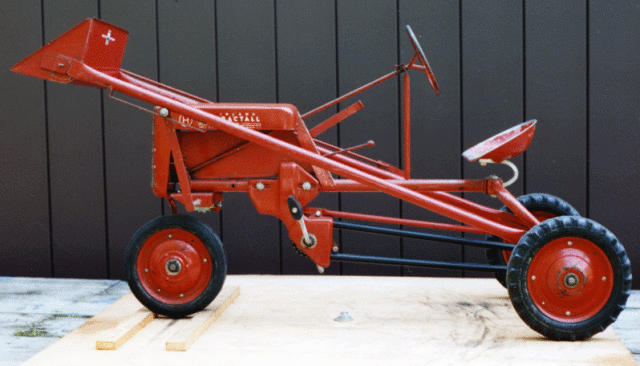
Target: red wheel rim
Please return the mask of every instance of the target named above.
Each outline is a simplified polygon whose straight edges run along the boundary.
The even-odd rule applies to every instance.
[[[539,211],[532,211],[531,213],[541,222],[554,217],[558,217],[555,215],[547,212]],[[508,263],[510,259],[512,251],[503,250],[502,252],[503,258],[505,263]]]
[[[137,274],[141,284],[150,296],[165,304],[174,305],[182,305],[194,300],[204,292],[212,275],[211,257],[207,248],[197,236],[187,231],[177,228],[172,228],[159,231],[150,237],[143,245],[137,258]]]
[[[598,313],[606,304],[612,292],[613,286],[613,269],[605,253],[599,247],[589,240],[575,237],[566,237],[559,239],[553,240],[542,247],[531,261],[527,273],[527,283],[528,291],[533,302],[540,311],[551,319],[567,323],[572,323],[586,320]]]

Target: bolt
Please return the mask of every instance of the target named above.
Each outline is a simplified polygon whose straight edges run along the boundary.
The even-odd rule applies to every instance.
[[[571,314],[570,310],[569,312],[568,310],[566,313],[567,316],[570,316]]]
[[[175,259],[170,259],[170,260],[166,262],[165,267],[166,273],[169,275],[174,276],[181,272],[181,265],[179,261]]]
[[[291,210],[292,213],[294,214],[298,213],[298,209],[295,207],[294,206]]]
[[[169,112],[167,108],[163,108],[159,111],[159,115],[162,117],[167,117],[169,114]]]
[[[352,321],[354,319],[350,316],[349,316],[348,312],[341,312],[340,316],[334,319],[335,321],[344,322],[348,321]]]
[[[531,277],[532,280],[536,280],[536,276],[535,275]]]
[[[324,268],[320,266],[317,266],[317,271],[318,269],[319,274],[323,274],[324,272]]]
[[[572,241],[568,241],[568,243],[567,243],[570,247],[572,245]]]
[[[311,184],[308,182],[304,182],[302,186],[303,190],[307,191],[311,189]]]
[[[322,211],[318,210],[315,212],[315,216],[318,217],[320,217],[322,213],[320,212]]]
[[[606,275],[605,277],[604,275],[602,278],[602,281],[606,281],[607,279]]]
[[[161,289],[158,289],[157,292],[161,292]]]
[[[145,273],[150,271],[147,269],[143,270],[145,271]]]
[[[332,251],[335,253],[337,253],[339,250],[338,246],[333,246]]]
[[[265,186],[262,182],[258,182],[255,187],[257,188],[255,189],[262,190],[266,187]]]
[[[568,273],[564,278],[564,283],[566,287],[571,288],[575,288],[578,284],[579,283],[579,279],[577,275],[573,273]]]
[[[207,263],[205,262],[208,262],[207,258],[205,258],[204,257],[203,262]]]
[[[183,297],[185,296],[182,294],[180,294],[181,299]]]
[[[171,233],[170,235],[169,233],[168,238],[171,239],[172,237]]]

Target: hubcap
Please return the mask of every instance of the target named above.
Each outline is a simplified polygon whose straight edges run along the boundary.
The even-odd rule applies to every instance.
[[[527,285],[532,301],[539,310],[547,316],[555,320],[570,323],[583,321],[597,314],[607,302],[612,292],[613,286],[613,269],[605,253],[594,243],[585,239],[573,237],[553,240],[542,247],[535,255],[530,263],[527,274]]]
[[[141,284],[149,295],[165,304],[174,305],[181,305],[191,302],[203,293],[208,285],[213,272],[211,257],[205,244],[195,235],[187,231],[177,228],[172,228],[159,231],[153,235],[143,244],[137,259],[137,274]]]

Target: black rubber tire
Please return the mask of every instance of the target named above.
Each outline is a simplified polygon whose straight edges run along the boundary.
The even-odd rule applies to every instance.
[[[182,318],[206,308],[215,298],[222,288],[226,277],[227,267],[226,256],[221,241],[214,231],[207,225],[188,215],[170,215],[156,218],[143,226],[133,236],[127,248],[125,256],[125,272],[127,280],[132,292],[141,303],[154,313],[173,318]],[[167,229],[179,230],[194,234],[204,245],[209,255],[207,259],[211,264],[211,275],[203,291],[192,300],[184,304],[168,304],[152,296],[142,284],[138,274],[137,263],[140,252],[144,245],[154,234]]]
[[[573,216],[563,216],[549,219],[534,227],[523,236],[516,247],[512,252],[507,271],[507,286],[512,304],[522,320],[534,330],[546,337],[555,340],[564,340],[573,341],[587,339],[600,332],[613,323],[624,308],[630,292],[632,279],[630,263],[624,248],[615,236],[603,226],[589,219]],[[529,267],[540,250],[547,244],[557,239],[561,239],[566,237],[582,238],[596,245],[602,250],[613,270],[613,281],[611,293],[605,304],[595,314],[584,320],[572,322],[553,319],[542,312],[533,301],[528,287]],[[584,279],[585,287],[588,283],[588,279]],[[540,278],[541,281],[547,281],[547,278]],[[575,296],[583,292],[582,288]]]
[[[580,216],[579,212],[567,202],[553,195],[542,193],[530,193],[517,198],[519,202],[523,204],[530,212],[543,212],[551,214],[555,216]],[[491,265],[500,265],[502,266],[507,264],[504,258],[503,251],[496,249],[487,249],[485,253],[486,257],[487,263]],[[497,272],[493,275],[499,283],[506,288],[506,273],[501,272]],[[504,240],[496,236],[490,235],[485,240],[501,242]],[[506,207],[502,207],[501,211],[512,212]]]

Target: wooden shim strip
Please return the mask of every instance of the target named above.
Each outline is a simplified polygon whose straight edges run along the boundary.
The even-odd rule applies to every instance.
[[[141,330],[155,318],[154,314],[146,309],[141,309],[141,310],[130,316],[117,326],[104,335],[101,339],[96,341],[96,350],[115,350]]]
[[[187,351],[190,347],[215,321],[237,297],[240,293],[239,286],[234,286],[227,290],[223,289],[222,293],[217,298],[221,301],[215,301],[212,306],[196,314],[189,320],[185,321],[186,324],[169,339],[166,343],[166,351]]]

